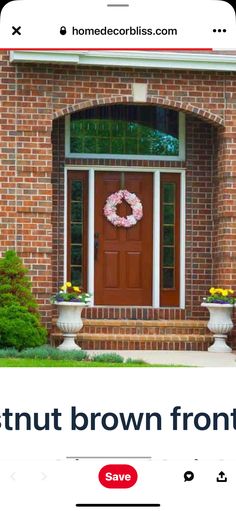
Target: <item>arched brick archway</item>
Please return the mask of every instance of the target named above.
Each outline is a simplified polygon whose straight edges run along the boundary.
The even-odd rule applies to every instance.
[[[180,101],[174,101],[166,97],[157,97],[148,96],[145,105],[153,105],[165,107],[187,113],[191,114],[217,127],[224,126],[224,119],[220,116],[213,113],[211,111],[200,108],[198,108],[191,104]],[[88,100],[68,106],[55,112],[54,113],[53,118],[54,120],[58,118],[75,112],[79,110],[93,108],[97,106],[108,105],[119,103],[126,103],[126,104],[134,102],[132,96],[113,96],[111,97],[107,97],[101,98],[94,100]]]
[[[205,284],[199,284],[199,289],[196,290],[193,300],[191,295],[192,285],[192,260],[189,255],[192,249],[192,233],[195,233],[195,243],[198,243],[198,237],[203,236],[209,253],[210,253],[210,239],[213,225],[208,222],[206,230],[200,224],[205,222],[206,213],[203,214],[204,218],[198,220],[198,213],[200,216],[202,206],[198,200],[198,193],[201,201],[201,193],[207,193],[208,195],[205,201],[210,203],[210,199],[212,191],[211,184],[211,163],[212,161],[210,153],[214,149],[209,142],[214,133],[219,132],[224,130],[224,122],[222,117],[214,114],[210,111],[198,108],[189,103],[171,100],[167,97],[156,97],[148,96],[146,102],[142,105],[158,106],[167,108],[186,113],[187,121],[189,145],[188,159],[182,165],[187,167],[188,173],[187,189],[188,205],[186,211],[186,215],[188,219],[187,230],[188,235],[187,242],[191,247],[186,265],[186,274],[188,278],[186,282],[187,288],[185,305],[187,313],[191,317],[193,307],[197,310],[197,304],[200,303],[200,295],[203,296],[205,289]],[[75,102],[74,104],[62,109],[57,109],[54,115],[55,129],[54,136],[56,140],[61,140],[61,146],[63,146],[65,138],[64,130],[65,126],[64,117],[75,112],[107,105],[121,104],[125,105],[138,103],[133,100],[132,96],[123,96],[119,95]],[[84,162],[73,160],[63,154],[55,166],[54,182],[56,183],[55,188],[59,186],[63,191],[64,183],[64,169],[63,165],[77,165],[81,166]],[[54,250],[55,258],[58,257],[58,276],[57,281],[62,283],[63,275],[63,261],[64,251],[62,236]],[[60,212],[61,220],[57,218],[55,213],[55,222],[58,222],[58,233],[64,220],[63,207]],[[178,162],[168,163],[164,165],[164,167],[169,169],[178,167]],[[204,256],[203,252],[205,248],[199,250],[199,258]],[[195,203],[194,216],[192,212],[193,207],[190,199]],[[198,232],[194,221],[199,222]],[[58,203],[62,204],[63,198],[58,199]],[[57,267],[57,260],[53,268]],[[157,167],[162,166],[158,162]],[[56,241],[57,237],[55,234],[54,238]],[[211,213],[209,208],[208,215]],[[60,180],[60,186],[57,184]],[[85,164],[89,165],[86,160]],[[59,154],[59,150],[55,152]]]

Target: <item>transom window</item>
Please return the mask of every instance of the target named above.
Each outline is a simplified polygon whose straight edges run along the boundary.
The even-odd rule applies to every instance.
[[[176,111],[153,106],[129,105],[111,105],[93,108],[76,112],[67,117],[66,136],[66,155],[71,157],[83,157],[137,159],[166,159],[177,160],[184,159],[184,115]]]

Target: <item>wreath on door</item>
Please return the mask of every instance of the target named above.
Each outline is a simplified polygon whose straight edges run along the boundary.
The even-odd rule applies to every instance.
[[[119,190],[119,191],[110,195],[107,199],[104,208],[104,214],[108,221],[109,221],[115,226],[128,228],[136,224],[143,216],[143,207],[139,198],[133,193],[131,193],[127,190]],[[122,203],[123,199],[129,204],[132,210],[132,214],[125,217],[120,217],[117,213],[117,206]]]

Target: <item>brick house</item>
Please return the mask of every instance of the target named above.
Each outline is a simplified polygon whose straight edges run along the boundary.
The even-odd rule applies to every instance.
[[[206,329],[206,314],[199,305],[210,285],[236,286],[236,81],[236,52],[196,53],[71,51],[6,51],[0,50],[0,112],[1,158],[0,162],[1,252],[11,248],[16,250],[30,270],[34,291],[38,299],[45,324],[50,330],[55,312],[48,299],[66,279],[93,292],[94,302],[92,307],[84,311],[85,325],[80,337],[80,345],[86,348],[206,349],[210,339]],[[104,217],[103,208],[108,195],[124,188],[136,194],[143,205],[143,218],[132,228],[115,227]],[[130,213],[130,208],[124,202],[117,210],[122,217]]]

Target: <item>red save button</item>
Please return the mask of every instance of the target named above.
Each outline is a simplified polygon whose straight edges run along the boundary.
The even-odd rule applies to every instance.
[[[99,480],[102,485],[107,488],[129,488],[133,486],[136,482],[138,477],[137,472],[134,467],[126,464],[111,464],[105,466],[100,470],[99,475]]]

